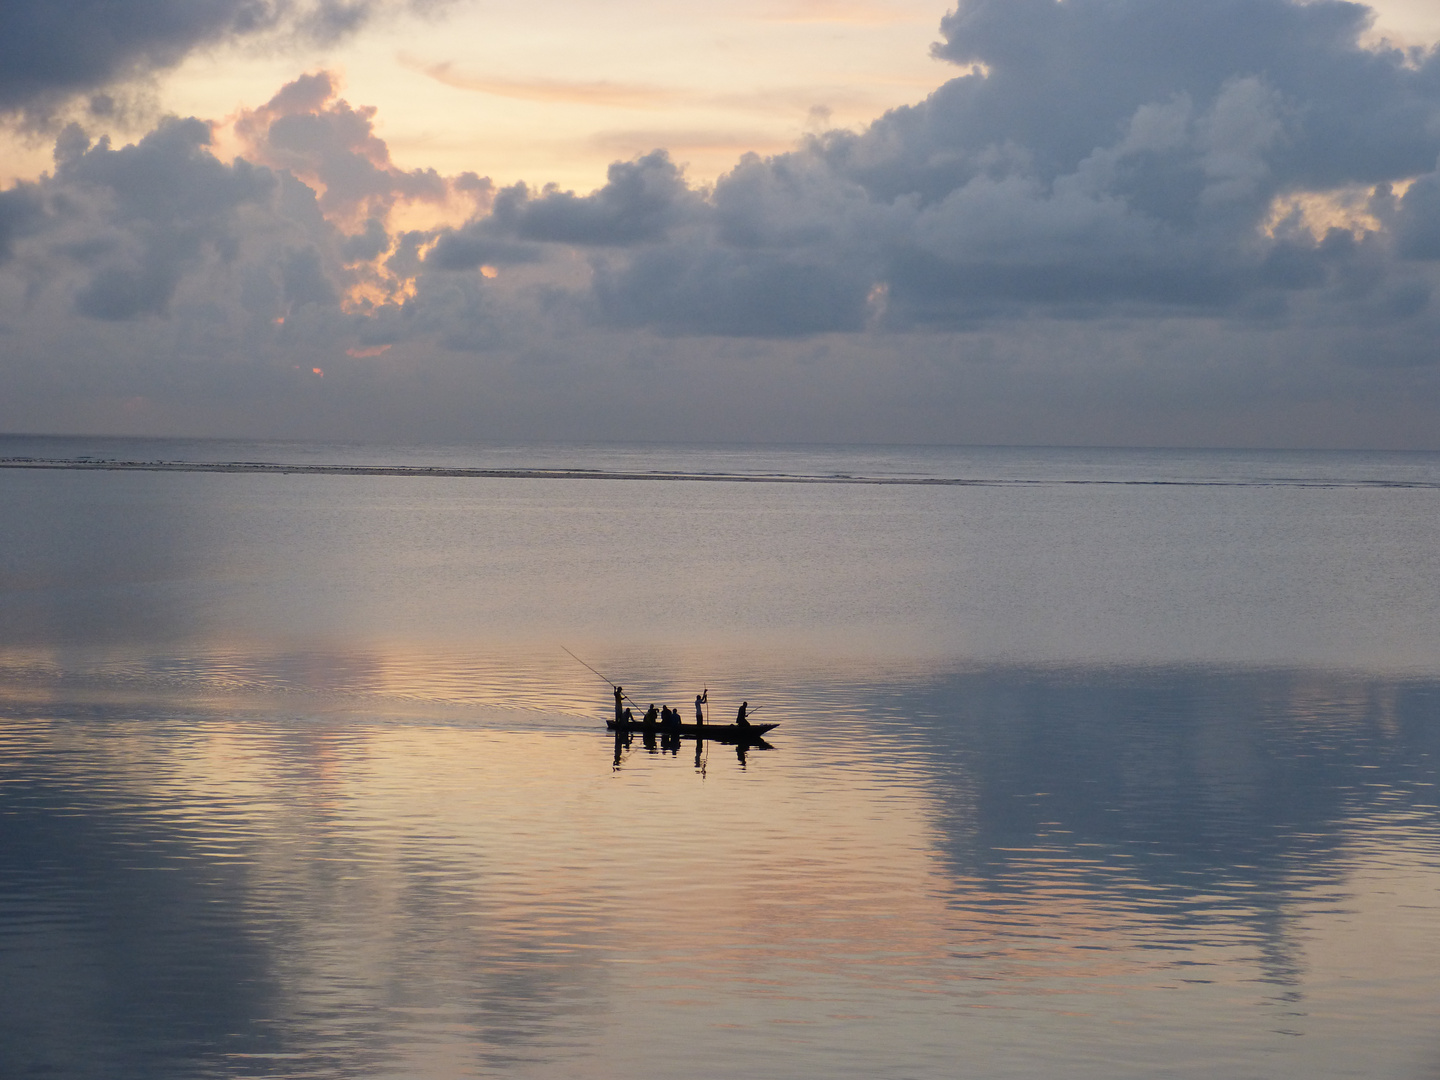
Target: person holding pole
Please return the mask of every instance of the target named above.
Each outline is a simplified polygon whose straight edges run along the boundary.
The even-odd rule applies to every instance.
[[[701,695],[697,695],[695,700],[696,710],[696,722],[697,726],[704,726],[704,710],[703,706],[708,702],[708,686]]]

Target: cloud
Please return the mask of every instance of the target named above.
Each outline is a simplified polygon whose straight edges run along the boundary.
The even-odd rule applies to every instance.
[[[643,253],[619,270],[601,265],[595,288],[603,312],[614,324],[634,327],[649,326],[667,333],[777,337],[862,329],[866,298],[872,286],[863,274],[773,252],[747,252],[700,246],[687,249],[672,247]]]
[[[749,154],[709,192],[691,192],[652,155],[612,167],[610,183],[590,196],[515,188],[498,195],[492,216],[439,239],[434,264],[457,268],[497,262],[505,253],[481,254],[481,237],[508,236],[538,244],[625,247],[593,258],[595,311],[613,325],[651,327],[669,334],[785,336],[889,327],[967,327],[1040,315],[1065,319],[1195,313],[1245,322],[1291,318],[1317,304],[1364,322],[1411,319],[1427,309],[1432,282],[1415,263],[1435,247],[1430,180],[1440,148],[1440,54],[1362,45],[1372,14],[1357,4],[1276,0],[1204,0],[1184,6],[1155,0],[968,0],[944,19],[935,55],[970,68],[917,105],[891,111],[860,133],[836,131],[812,137],[800,149],[764,158]],[[1320,206],[1336,192],[1374,191],[1418,178],[1386,224],[1372,213],[1332,221],[1277,207]],[[649,178],[647,210],[638,199],[641,176]]]
[[[669,333],[730,334],[741,336],[778,336],[861,329],[867,317],[866,302],[875,284],[880,261],[874,227],[884,212],[868,204],[858,186],[840,181],[815,158],[799,155],[764,161],[752,153],[717,185],[711,197],[689,215],[692,226],[667,244],[640,249],[630,260],[606,259],[597,262],[596,291],[604,314],[620,325],[650,325]]]
[[[0,264],[12,254],[16,241],[42,226],[44,215],[43,202],[38,185],[21,183],[4,192],[0,192]]]
[[[1440,260],[1440,170],[1422,177],[1410,186],[1399,203],[1395,224],[1400,253],[1410,259]]]
[[[372,149],[371,182],[329,201],[344,208],[376,211],[357,231],[347,232],[326,218],[326,198],[293,174],[240,157],[227,164],[212,154],[212,126],[195,118],[169,118],[133,145],[114,148],[106,138],[92,144],[76,124],[65,129],[56,142],[54,174],[0,194],[0,261],[8,254],[13,270],[38,309],[59,304],[88,319],[109,323],[203,317],[217,350],[226,338],[235,349],[255,348],[255,334],[297,333],[296,320],[354,341],[341,307],[369,290],[384,297],[394,284],[376,264],[393,246],[383,215],[395,201],[431,183],[431,174],[386,170],[384,144]],[[322,79],[288,85],[278,97],[294,115],[335,118],[340,128],[359,115],[342,103],[331,104]],[[334,162],[333,143],[324,143],[317,156],[326,177],[344,173]],[[299,112],[307,99],[320,111]],[[462,177],[458,187],[484,188]]]
[[[195,3],[184,0],[133,0],[117,3],[100,0],[15,0],[0,7],[0,109],[15,110],[42,105],[76,93],[96,89],[143,72],[173,66],[196,46],[272,29],[282,16],[278,5],[265,0]]]
[[[1394,182],[1432,171],[1440,143],[1440,57],[1360,46],[1370,13],[1359,5],[1275,0],[1218,0],[1182,5],[1146,0],[970,0],[944,19],[937,56],[974,67],[917,105],[892,111],[861,133],[830,132],[796,152],[745,164],[715,185],[716,206],[732,205],[748,244],[786,244],[793,258],[804,257],[782,237],[824,203],[830,225],[805,246],[814,265],[838,265],[868,250],[893,323],[953,323],[1044,310],[1069,316],[1150,307],[1159,313],[1187,308],[1246,314],[1286,303],[1286,293],[1337,284],[1347,251],[1294,225],[1285,236],[1267,235],[1264,227],[1278,197],[1299,192]],[[774,172],[774,183],[757,184],[756,170]],[[811,178],[802,188],[785,181],[798,173]],[[1306,274],[1273,271],[1306,262]]]
[[[75,295],[79,312],[98,319],[117,320],[165,314],[182,274],[210,250],[223,258],[235,243],[236,213],[244,205],[267,201],[274,187],[273,176],[242,161],[226,167],[206,151],[211,135],[209,125],[193,119],[166,121],[137,144],[113,151],[105,139],[92,148],[75,127],[57,144],[57,169],[50,186],[57,224],[63,235],[79,232],[78,238],[64,240],[57,248],[87,272],[88,279]]]
[[[669,228],[700,207],[700,199],[688,188],[680,170],[662,149],[629,162],[616,162],[608,168],[607,183],[591,195],[583,197],[548,187],[539,197],[531,197],[524,184],[501,191],[493,203],[492,218],[498,227],[527,240],[580,245],[630,245],[664,238]]]
[[[683,174],[664,151],[655,151],[633,161],[611,164],[606,185],[584,197],[551,186],[534,195],[524,183],[499,190],[486,213],[457,229],[442,230],[425,261],[429,268],[441,270],[473,270],[483,265],[498,266],[541,262],[546,244],[585,247],[631,247],[664,238],[671,228],[705,211],[703,199],[686,185]]]
[[[444,271],[470,271],[485,267],[513,266],[541,261],[545,254],[538,245],[519,243],[495,236],[487,221],[483,219],[459,229],[445,231],[432,246],[424,261],[427,268]]]
[[[291,417],[326,394],[338,435],[403,415],[414,431],[673,436],[920,439],[1207,441],[1207,430],[1245,441],[1323,441],[1430,440],[1440,427],[1440,55],[1362,45],[1369,10],[1346,3],[1277,0],[968,0],[943,20],[938,54],[965,69],[924,101],[884,114],[863,130],[818,132],[783,154],[744,156],[712,186],[694,186],[664,148],[613,163],[603,186],[586,194],[398,167],[375,129],[375,110],[345,102],[327,71],[299,77],[235,123],[243,154],[228,165],[213,156],[207,123],[172,118],[131,146],[92,145],[77,128],[57,140],[55,174],[0,194],[0,328],[16,361],[4,376],[11,393],[134,396],[237,410],[245,401]],[[457,223],[419,227],[404,215],[423,205]],[[320,366],[325,381],[290,382]],[[1363,425],[1346,410],[1363,398]]]
[[[259,109],[243,112],[235,125],[248,157],[306,180],[319,189],[322,210],[349,219],[383,218],[399,200],[441,203],[451,194],[448,183],[433,169],[402,170],[391,162],[387,146],[373,132],[374,107],[353,108],[348,102],[336,98],[335,78],[330,72],[322,71],[295,79]]]
[[[41,119],[66,100],[173,67],[198,48],[279,33],[309,41],[329,42],[352,32],[386,6],[379,0],[9,0],[0,7],[0,113],[22,114]],[[432,0],[415,0],[406,7],[434,7]]]

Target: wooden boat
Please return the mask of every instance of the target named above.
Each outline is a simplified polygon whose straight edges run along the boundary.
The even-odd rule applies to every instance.
[[[685,723],[666,725],[659,721],[649,724],[642,721],[636,721],[628,725],[620,724],[620,730],[644,734],[651,733],[658,735],[674,734],[686,738],[700,738],[724,743],[761,742],[765,734],[777,727],[778,723],[753,723],[744,727],[733,724],[721,725]],[[616,721],[611,719],[606,721],[608,730],[614,731],[618,728]]]

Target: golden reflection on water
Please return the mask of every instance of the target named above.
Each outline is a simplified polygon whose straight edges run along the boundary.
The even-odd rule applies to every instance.
[[[597,736],[404,726],[344,732],[304,723],[279,727],[223,719],[186,724],[184,732],[140,721],[108,725],[102,737],[63,720],[7,724],[6,748],[43,746],[60,761],[79,763],[75,789],[124,814],[137,814],[188,842],[195,857],[241,859],[262,908],[272,892],[301,888],[305,909],[343,893],[346,923],[379,926],[401,913],[400,895],[421,881],[444,889],[448,906],[484,917],[485,935],[528,940],[539,951],[603,950],[645,968],[649,982],[689,986],[697,1001],[714,1002],[704,988],[726,983],[787,985],[792,995],[802,974],[932,990],[948,981],[944,962],[957,937],[1012,937],[983,951],[1000,976],[1014,959],[1034,968],[1040,948],[1050,970],[1096,964],[1051,932],[1026,942],[1013,925],[1103,921],[1074,895],[1039,890],[1022,910],[968,917],[945,902],[953,887],[929,852],[930,812],[922,789],[896,793],[893,776],[880,786],[859,773],[819,778],[779,769],[741,773],[726,747],[716,745],[704,779],[684,759],[633,751],[619,774],[604,767],[610,740]],[[348,957],[346,980],[373,980],[360,951]],[[315,878],[315,863],[348,871]]]

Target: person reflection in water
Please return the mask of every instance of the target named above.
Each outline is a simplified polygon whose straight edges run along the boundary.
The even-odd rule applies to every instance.
[[[708,703],[708,689],[707,687],[701,695],[697,695],[695,700],[696,714],[696,722],[697,726],[704,726],[704,705]]]
[[[736,723],[737,727],[746,728],[750,726],[749,722],[747,718],[748,701],[743,701],[739,708]]]

